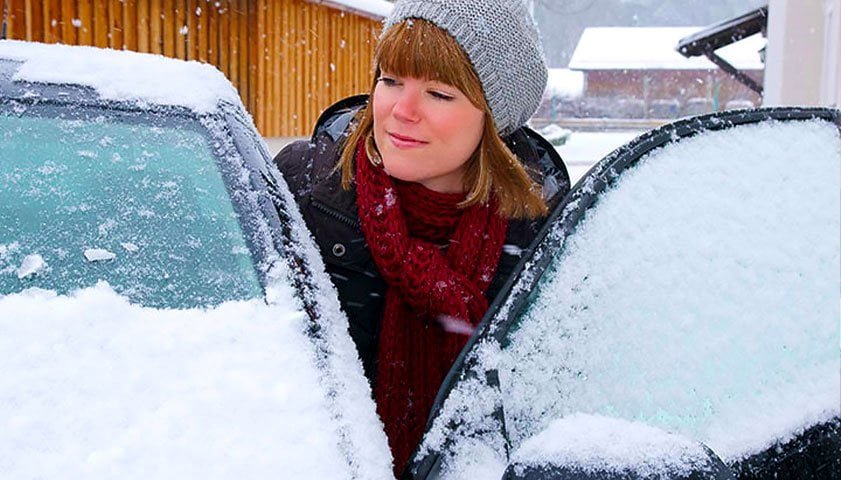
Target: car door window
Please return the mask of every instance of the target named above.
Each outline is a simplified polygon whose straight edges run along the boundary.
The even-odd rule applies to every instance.
[[[0,151],[5,152],[0,171],[4,186],[0,194],[0,244],[4,253],[0,257],[0,292],[15,292],[35,286],[65,293],[104,280],[134,301],[147,306],[182,307],[217,304],[229,300],[261,297],[263,292],[243,232],[206,137],[188,122],[151,124],[121,122],[95,111],[72,118],[0,113]],[[26,261],[41,263],[27,269]]]
[[[772,440],[797,430],[803,420],[831,413],[838,400],[838,363],[839,225],[841,169],[837,128],[826,121],[741,126],[691,137],[645,157],[597,200],[549,266],[505,338],[501,383],[505,401],[506,423],[514,445],[539,432],[549,420],[577,412],[596,413],[641,421],[701,440],[728,461],[765,448],[770,440],[749,425],[764,424]],[[524,399],[521,392],[535,392]]]
[[[779,110],[760,113],[725,114],[663,127],[618,150],[588,173],[554,215],[536,252],[498,310],[491,313],[439,396],[440,409],[414,461],[415,472],[422,478],[500,478],[510,454],[557,419],[582,412],[642,422],[703,442],[730,465],[775,446],[809,427],[839,417],[838,298],[839,294],[841,157],[837,112]]]

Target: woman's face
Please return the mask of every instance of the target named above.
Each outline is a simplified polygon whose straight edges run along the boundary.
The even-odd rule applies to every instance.
[[[473,105],[463,93],[455,87],[435,81],[391,75],[384,72],[378,80],[373,93],[373,126],[374,138],[386,172],[393,177],[405,181],[417,182],[434,191],[445,193],[460,193],[464,191],[463,177],[467,163],[480,143],[484,126],[484,112]]]

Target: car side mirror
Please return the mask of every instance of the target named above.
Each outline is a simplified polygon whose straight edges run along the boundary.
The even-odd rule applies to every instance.
[[[556,420],[540,433],[524,442],[513,456],[501,480],[632,480],[648,478],[667,478],[677,480],[731,480],[735,478],[733,472],[706,446],[693,440],[638,422],[579,413]]]

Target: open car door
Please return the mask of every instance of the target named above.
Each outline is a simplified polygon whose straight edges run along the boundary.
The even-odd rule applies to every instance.
[[[412,478],[530,479],[641,478],[841,478],[839,316],[841,229],[841,144],[837,109],[778,108],[726,112],[682,120],[647,133],[603,158],[555,209],[520,272],[477,329],[440,390],[425,436],[406,475]]]

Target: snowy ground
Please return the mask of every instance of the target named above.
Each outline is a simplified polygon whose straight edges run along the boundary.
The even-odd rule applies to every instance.
[[[613,131],[609,132],[573,132],[566,144],[556,148],[566,164],[573,184],[590,169],[592,165],[616,148],[630,141],[644,132],[640,131],[628,131],[618,132]],[[277,137],[266,139],[270,152],[274,155],[288,143],[298,139],[294,137]]]

